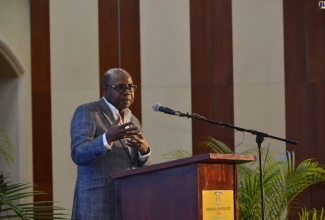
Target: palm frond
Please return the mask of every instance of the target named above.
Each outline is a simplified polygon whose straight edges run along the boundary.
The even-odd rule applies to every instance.
[[[13,149],[11,142],[9,138],[4,132],[0,130],[0,152],[4,157],[7,162],[7,163],[9,166],[13,164],[14,147]]]
[[[29,202],[21,203],[22,199],[30,200],[35,196],[46,194],[43,192],[37,191],[33,191],[33,185],[28,183],[23,183],[10,181],[8,176],[3,173],[0,173],[0,211],[0,219],[10,219],[15,218],[26,219],[67,219],[65,214],[61,212],[65,209],[57,206],[47,205],[52,203],[52,201]]]
[[[193,156],[192,155],[192,154],[184,150],[174,150],[172,151],[171,151],[162,155],[162,158],[168,161],[177,160],[177,159],[181,159],[189,157]]]
[[[200,147],[205,147],[211,149],[211,150],[213,153],[226,154],[233,154],[234,152],[226,145],[222,142],[215,139],[211,137],[207,137],[205,138],[207,139],[200,143]]]
[[[305,208],[301,208],[301,213],[302,214],[298,213],[300,220],[321,220],[325,219],[325,210],[324,208],[320,208],[322,209],[320,210],[313,209],[309,211],[304,207]]]
[[[290,203],[296,198],[297,194],[298,194],[306,188],[310,186],[319,182],[324,182],[325,180],[325,173],[324,166],[319,164],[318,162],[314,162],[314,159],[306,159],[299,164],[293,173],[292,173],[286,177],[286,196],[288,199]]]

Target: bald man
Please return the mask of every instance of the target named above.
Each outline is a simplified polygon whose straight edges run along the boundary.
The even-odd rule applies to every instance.
[[[116,181],[111,180],[110,173],[150,165],[151,161],[150,155],[151,151],[149,146],[141,131],[141,126],[139,121],[131,112],[129,108],[132,104],[137,86],[133,84],[131,75],[125,70],[119,68],[115,68],[107,71],[102,77],[103,91],[103,97],[98,101],[93,102],[81,105],[77,108],[72,119],[70,132],[71,138],[71,156],[73,161],[78,167],[77,179],[75,190],[72,215],[72,219],[85,220],[122,220],[120,189]],[[140,202],[141,198],[134,198],[136,202]]]

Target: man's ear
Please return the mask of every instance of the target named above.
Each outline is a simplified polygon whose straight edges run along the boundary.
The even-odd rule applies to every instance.
[[[106,95],[106,85],[102,85],[102,91],[103,95]]]

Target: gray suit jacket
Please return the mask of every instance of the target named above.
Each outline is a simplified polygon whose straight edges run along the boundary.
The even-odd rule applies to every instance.
[[[137,151],[133,149],[129,152],[127,146],[123,140],[114,142],[111,151],[106,152],[103,143],[102,136],[108,129],[115,120],[111,111],[103,99],[98,101],[85,104],[78,107],[75,112],[71,122],[71,128],[70,132],[71,138],[71,158],[78,167],[77,181],[75,189],[72,215],[72,219],[85,220],[122,220],[120,189],[116,181],[111,179],[110,174],[113,172],[130,169],[131,166],[135,167],[139,167],[151,164],[151,157],[144,163],[140,163]],[[140,127],[138,119],[132,115],[131,119],[136,125]]]

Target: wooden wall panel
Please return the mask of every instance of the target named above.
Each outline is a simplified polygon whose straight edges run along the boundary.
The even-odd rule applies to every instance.
[[[299,145],[293,145],[287,144],[287,150],[292,151],[294,150],[296,154],[296,160],[300,162],[305,158],[309,156],[306,148],[302,147],[307,145],[308,140],[307,136],[306,123],[308,119],[307,117],[306,100],[306,85],[302,83],[290,84],[286,82],[285,89],[285,93],[286,105],[285,103],[286,111],[285,109],[286,115],[286,137],[298,141]]]
[[[193,0],[190,3],[190,35],[191,43],[190,41],[191,49],[191,78],[192,86],[191,84],[192,113],[196,113],[209,119],[213,119],[213,109],[214,105],[211,99],[213,92],[213,86],[211,82],[213,82],[211,53],[210,50],[211,46],[210,31],[210,24],[211,26],[210,17],[211,17],[209,1]],[[192,120],[192,132],[193,154],[198,154],[204,151],[198,147],[199,142],[202,141],[202,136],[213,136],[213,126],[200,121]]]
[[[299,1],[289,0],[284,2],[284,20],[285,64],[285,80],[286,114],[286,136],[299,141],[299,146],[287,145],[287,150],[294,150],[296,154],[297,163],[308,158],[314,158],[320,163],[325,164],[325,145],[321,135],[325,133],[324,117],[325,107],[324,101],[325,99],[325,70],[323,65],[325,56],[325,47],[321,46],[325,35],[325,15],[324,10],[318,9],[318,1]],[[325,202],[325,184],[319,184],[306,190],[302,199],[300,199],[301,206],[305,205],[309,209],[322,207]],[[296,217],[292,214],[292,220]]]
[[[118,0],[98,0],[98,12],[99,34],[99,76],[100,82],[99,82],[101,90],[100,93],[102,96],[102,87],[101,82],[102,76],[107,70],[112,68],[119,67],[119,42],[118,11]]]
[[[305,55],[304,18],[303,13],[305,5],[303,1],[298,1],[293,4],[293,1],[284,1],[284,40],[285,52],[284,50],[285,58],[285,96],[286,104],[285,102],[286,112],[286,137],[299,141],[299,146],[287,145],[287,150],[295,150],[300,149],[301,153],[296,155],[298,161],[302,161],[301,155],[306,155],[301,146],[306,146],[307,137],[306,136],[306,129],[304,125],[306,122],[306,79],[306,62]]]
[[[190,7],[191,60],[192,101],[192,112],[203,116],[209,119],[226,123],[233,124],[234,120],[233,99],[233,78],[232,55],[232,28],[231,1],[227,0],[212,1],[204,0],[190,0]],[[210,136],[222,141],[230,147],[234,147],[234,132],[232,129],[219,127],[215,125],[211,125],[201,121],[192,120],[193,152],[194,155],[210,151],[199,147],[199,143],[203,140],[203,137]]]
[[[135,101],[131,107],[132,113],[136,115],[141,121],[141,64],[140,41],[140,11],[139,0],[121,0],[120,8],[121,10],[121,44],[121,64],[122,68],[128,71],[132,76],[133,82],[139,86],[135,94]]]
[[[98,0],[99,26],[99,38],[100,80],[103,73],[110,68],[119,67],[128,71],[132,76],[133,82],[139,86],[139,88],[136,92],[135,97],[135,101],[131,108],[132,112],[141,120],[141,85],[140,40],[140,33],[139,0]]]
[[[211,18],[212,42],[212,49],[213,73],[214,101],[213,99],[214,109],[214,120],[219,120],[226,123],[233,124],[234,122],[234,115],[233,72],[233,57],[232,50],[233,52],[232,41],[232,8],[231,1],[211,1],[211,10],[213,14]],[[234,130],[229,128],[225,128],[218,126],[214,126],[214,134],[230,147],[234,148]]]
[[[308,93],[310,97],[308,103],[308,116],[309,118],[307,127],[308,135],[308,144],[306,147],[309,152],[310,157],[315,159],[321,164],[325,165],[325,145],[324,143],[325,125],[324,126],[325,119],[324,115],[325,111],[325,81],[321,82],[315,83],[309,83]],[[310,194],[310,207],[320,209],[325,206],[325,183],[321,183],[311,187]],[[323,77],[319,74],[314,74],[318,77]],[[325,75],[325,72],[323,71],[322,75]]]
[[[53,200],[52,191],[52,146],[51,101],[51,88],[50,57],[50,42],[49,9],[49,0],[30,0],[30,11],[31,33],[31,55],[32,101],[32,120],[33,152],[33,181],[37,189],[46,192],[47,194],[33,198],[35,201],[46,200]]]
[[[318,1],[306,1],[306,57],[308,81],[308,106],[308,121],[307,128],[308,140],[307,151],[310,151],[311,158],[315,158],[320,164],[325,164],[325,144],[323,139],[325,132],[324,116],[325,108],[325,69],[323,64],[325,59],[325,47],[322,45],[325,38],[325,11],[318,9]],[[312,187],[311,187],[309,199],[310,207],[319,209],[325,205],[325,182]]]
[[[325,10],[321,10],[317,7],[320,2],[316,0],[312,1],[306,1],[306,30],[305,35],[306,33],[306,50],[307,54],[306,57],[307,61],[308,81],[310,83],[316,83],[325,82],[325,70],[324,66],[325,60],[325,48],[324,44],[325,38]]]

